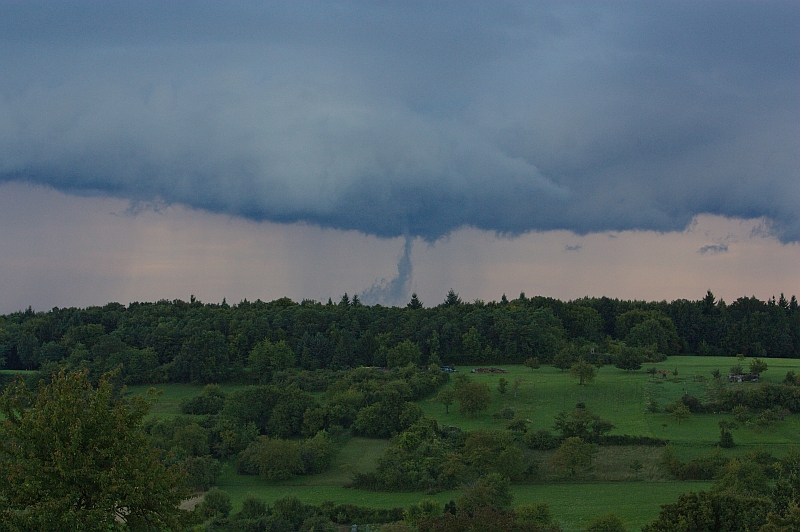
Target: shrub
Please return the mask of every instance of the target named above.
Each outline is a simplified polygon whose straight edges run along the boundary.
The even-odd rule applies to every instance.
[[[317,514],[304,520],[299,532],[336,532],[338,529],[335,523],[332,522],[328,517]]]
[[[189,457],[183,462],[183,466],[187,474],[187,485],[194,489],[203,491],[207,490],[216,483],[218,477],[221,471],[221,466],[218,460],[208,456],[202,457]]]
[[[675,455],[673,450],[668,446],[665,450],[661,462],[663,468],[677,479],[682,481],[697,480],[712,480],[722,469],[729,461],[720,454],[716,452],[710,456],[701,458],[697,458],[687,462],[681,462]]]
[[[219,517],[224,518],[228,516],[232,508],[230,497],[226,491],[213,488],[206,493],[200,506],[201,515],[208,517]]]
[[[733,448],[735,445],[732,434],[729,430],[721,429],[720,432],[720,437],[718,445],[722,448]]]
[[[416,527],[422,520],[428,517],[434,517],[442,515],[442,505],[433,499],[422,499],[419,503],[410,505],[408,509],[404,513],[404,522],[412,527]]]
[[[626,532],[626,528],[621,518],[614,514],[609,514],[592,519],[585,530],[588,532]]]
[[[285,496],[274,501],[272,508],[272,515],[278,519],[291,524],[296,531],[305,519],[312,513],[313,509],[303,504],[297,497],[291,496]]]
[[[555,449],[559,446],[560,442],[559,438],[554,435],[549,431],[545,429],[541,429],[534,432],[530,432],[525,435],[524,440],[525,445],[531,449],[543,451]]]
[[[498,419],[505,419],[509,420],[514,418],[515,413],[514,410],[508,407],[505,407],[500,411],[492,415],[493,418]]]
[[[737,405],[732,409],[732,413],[735,420],[741,423],[745,423],[750,420],[750,411],[748,407],[743,405]]]
[[[506,429],[511,431],[524,433],[527,432],[529,421],[525,419],[516,419],[506,424]]]
[[[268,480],[285,480],[296,474],[304,473],[304,466],[298,443],[293,441],[262,437],[251,443],[238,457],[236,463],[237,472],[241,474],[258,474]]]
[[[252,496],[248,496],[242,502],[242,510],[235,516],[240,519],[257,519],[266,515],[267,511],[266,504],[262,501]]]
[[[755,420],[755,424],[760,428],[765,429],[771,427],[773,423],[780,419],[780,414],[776,410],[770,409],[764,409]]]
[[[329,519],[340,524],[346,524],[362,522],[373,523],[377,524],[397,522],[403,520],[403,508],[396,508],[388,509],[363,507],[352,504],[342,504],[329,508]],[[323,514],[321,505],[319,511]]]
[[[668,441],[662,439],[645,436],[635,436],[624,434],[626,435],[606,435],[601,437],[598,442],[600,445],[611,446],[631,446],[635,445],[646,446],[662,446],[667,445]]]
[[[699,400],[694,396],[688,394],[684,394],[681,398],[681,402],[688,408],[691,413],[701,413],[705,410],[703,406]]]
[[[571,437],[564,440],[552,458],[552,462],[559,467],[569,471],[570,475],[574,475],[580,469],[588,469],[591,465],[594,456],[597,452],[597,445],[585,442],[580,437]]]
[[[301,458],[303,462],[303,474],[309,474],[320,473],[328,469],[334,454],[335,448],[332,440],[326,431],[319,431],[313,438],[302,441],[299,445],[299,450]]]
[[[201,394],[182,403],[181,408],[182,413],[192,415],[202,415],[217,414],[222,410],[225,400],[225,393],[220,389],[219,385],[206,385]]]
[[[533,503],[526,505],[522,505],[515,508],[515,511],[518,521],[526,523],[532,523],[538,527],[543,528],[552,525],[552,517],[548,503]]]

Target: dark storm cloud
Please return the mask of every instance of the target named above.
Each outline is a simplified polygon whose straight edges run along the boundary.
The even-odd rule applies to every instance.
[[[41,183],[75,194],[103,194],[142,202],[176,203],[257,220],[310,223],[378,235],[436,238],[464,225],[512,235],[534,230],[566,229],[581,233],[624,229],[681,230],[699,213],[767,220],[772,233],[785,241],[800,241],[799,90],[800,9],[796,2],[530,3],[470,3],[44,2],[0,2],[0,179]]]

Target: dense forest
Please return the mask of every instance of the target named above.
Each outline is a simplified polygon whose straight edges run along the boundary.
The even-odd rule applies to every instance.
[[[549,365],[560,354],[588,354],[590,345],[600,353],[619,353],[626,345],[645,349],[653,356],[684,354],[800,358],[800,313],[796,297],[764,300],[746,296],[728,304],[708,292],[703,299],[654,302],[629,301],[607,298],[586,298],[565,302],[550,298],[521,296],[512,300],[464,302],[452,289],[441,304],[428,308],[414,295],[405,307],[368,306],[345,294],[338,303],[306,300],[298,303],[286,298],[268,302],[245,300],[237,304],[204,304],[196,299],[108,305],[88,308],[55,308],[46,312],[23,311],[0,316],[0,369],[45,369],[58,366],[89,369],[95,374],[121,367],[125,383],[168,382],[210,383],[228,381],[269,381],[272,372],[293,367],[307,370],[416,364],[452,364],[522,363],[532,358]]]

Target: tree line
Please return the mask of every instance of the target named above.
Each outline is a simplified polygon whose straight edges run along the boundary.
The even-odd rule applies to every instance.
[[[702,299],[649,302],[587,297],[565,302],[553,298],[520,296],[512,300],[464,302],[452,289],[442,303],[428,308],[414,295],[405,307],[368,306],[345,294],[338,303],[304,300],[299,303],[283,298],[269,302],[244,300],[235,305],[202,303],[196,299],[123,304],[111,303],[101,307],[57,308],[45,312],[23,311],[0,316],[0,369],[51,369],[61,366],[89,370],[96,375],[122,367],[120,377],[125,383],[170,382],[211,383],[229,381],[268,382],[273,373],[293,367],[309,370],[372,366],[399,367],[409,363],[423,365],[456,364],[521,363],[533,359],[550,365],[560,355],[590,352],[624,354],[627,347],[641,349],[646,358],[682,354],[800,358],[800,314],[796,297],[764,300],[746,296],[727,304],[709,292]]]

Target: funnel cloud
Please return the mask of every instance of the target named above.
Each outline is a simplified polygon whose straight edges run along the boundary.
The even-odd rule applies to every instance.
[[[383,279],[379,282],[373,283],[373,285],[362,293],[360,298],[364,303],[372,305],[377,304],[388,306],[401,304],[409,296],[412,278],[413,270],[411,259],[412,239],[406,235],[403,252],[398,259],[397,267],[398,271],[397,276],[389,280]]]

